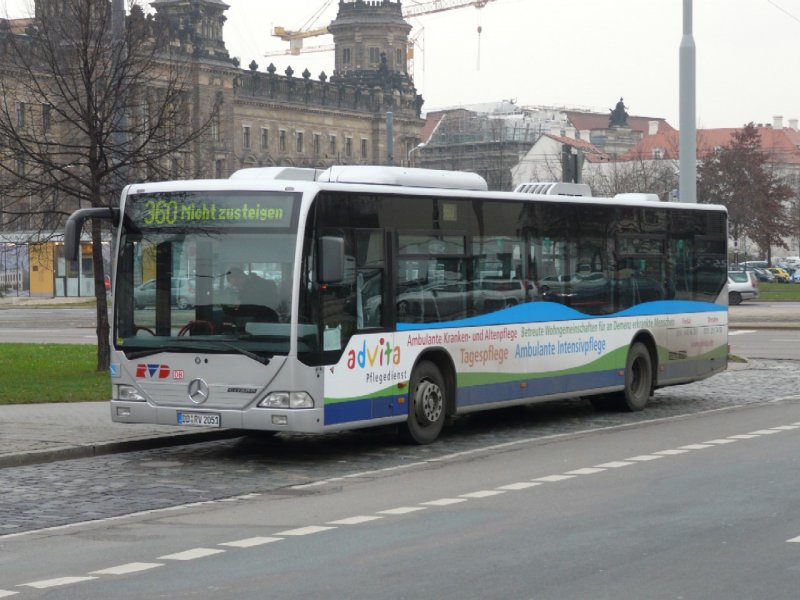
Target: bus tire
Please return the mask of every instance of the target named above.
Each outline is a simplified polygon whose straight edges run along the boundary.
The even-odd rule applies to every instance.
[[[595,408],[601,410],[614,410],[628,412],[635,412],[644,409],[652,392],[653,382],[653,371],[652,358],[646,346],[642,343],[636,342],[630,348],[626,361],[624,389],[620,392],[593,397],[589,400]]]
[[[652,392],[653,380],[652,358],[648,349],[644,344],[637,342],[632,345],[629,351],[626,363],[625,376],[625,387],[618,397],[619,408],[624,411],[632,412],[642,410],[646,405]]]
[[[432,363],[428,361],[423,361],[413,370],[409,388],[409,411],[408,418],[401,431],[402,436],[406,441],[420,445],[429,444],[436,440],[442,430],[446,417],[446,400],[447,396],[444,378],[438,368]]]

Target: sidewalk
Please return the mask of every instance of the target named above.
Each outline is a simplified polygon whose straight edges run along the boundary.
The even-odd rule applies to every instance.
[[[236,431],[199,428],[186,429],[170,426],[144,425],[129,425],[111,422],[108,402],[83,402],[77,403],[26,404],[0,406],[0,468],[40,463],[68,459],[193,443],[234,437],[242,434]]]

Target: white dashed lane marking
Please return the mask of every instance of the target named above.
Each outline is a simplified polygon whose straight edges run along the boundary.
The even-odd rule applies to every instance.
[[[562,481],[574,478],[576,475],[549,475],[551,476],[546,476],[533,479],[532,481],[542,482],[549,483]]]
[[[649,454],[651,455],[641,455],[625,459],[625,461],[646,462],[662,458],[664,457],[660,455],[655,455]]]
[[[276,537],[252,537],[244,539],[229,542],[221,543],[219,545],[228,547],[241,548],[249,548],[263,545],[283,540],[282,538]]]
[[[4,598],[9,597],[15,595],[16,595],[20,592],[5,590],[0,590],[0,598]]]
[[[279,537],[284,536],[304,536],[334,529],[336,527],[324,526],[307,526],[288,530],[276,533],[275,536]]]
[[[196,548],[168,555],[158,557],[159,560],[165,560],[188,561],[226,552],[225,550],[210,548],[204,548]]]
[[[38,581],[22,584],[19,587],[29,587],[37,589],[46,589],[94,580],[98,577],[90,576],[81,576],[79,577],[64,577]]]
[[[379,516],[367,516],[363,515],[361,516],[356,516],[352,517],[329,522],[328,525],[336,526],[341,525],[355,525],[364,523],[376,520],[383,518]]]
[[[407,506],[384,510],[382,511],[378,511],[378,514],[387,515],[403,515],[423,510],[427,507],[421,506]]]
[[[788,543],[800,543],[800,536],[787,540]]]
[[[478,499],[490,497],[502,494],[505,491],[493,489],[495,490],[483,490],[462,494],[458,496],[462,498],[473,499]]]
[[[588,475],[598,473],[607,470],[603,468],[598,468],[585,468],[569,471],[565,475]]]
[[[537,486],[542,485],[542,482],[530,481],[528,482],[519,482],[501,486],[495,488],[499,490],[510,491],[517,491]]]
[[[452,505],[468,501],[466,498],[443,498],[436,500],[420,503],[427,506],[437,506],[439,507]]]
[[[163,566],[163,563],[141,563],[135,562],[91,572],[90,575],[124,575],[141,572]]]
[[[614,461],[598,465],[597,464],[597,468],[611,469],[624,467],[632,465],[635,463],[624,461]]]

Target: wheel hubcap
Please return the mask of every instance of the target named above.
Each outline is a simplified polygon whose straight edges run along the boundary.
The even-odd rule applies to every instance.
[[[443,410],[443,397],[442,392],[439,386],[429,381],[422,381],[418,387],[416,397],[416,412],[419,420],[423,423],[434,423],[440,418]]]

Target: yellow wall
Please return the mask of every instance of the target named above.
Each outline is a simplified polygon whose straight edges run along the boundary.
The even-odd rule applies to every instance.
[[[29,247],[30,291],[31,295],[46,296],[54,296],[54,264],[55,244],[51,242],[39,244],[31,244]]]

